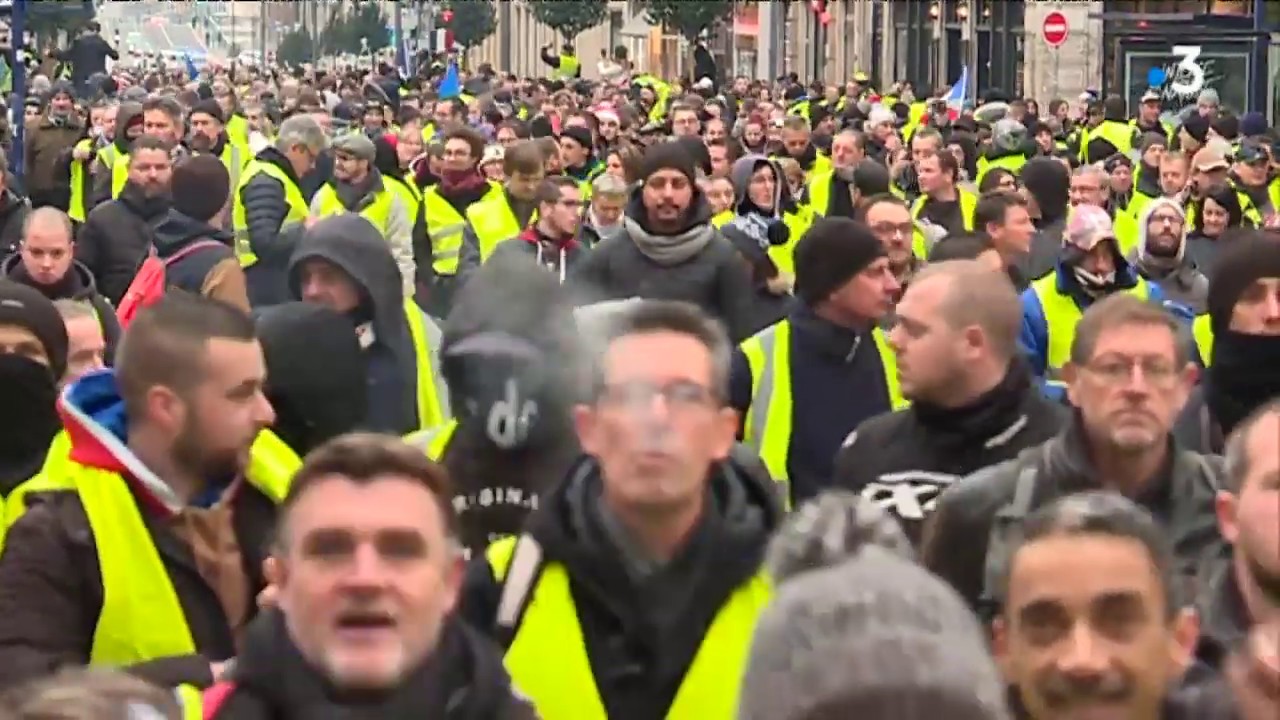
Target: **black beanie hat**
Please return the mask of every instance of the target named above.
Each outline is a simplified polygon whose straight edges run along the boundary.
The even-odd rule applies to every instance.
[[[569,138],[585,149],[589,151],[593,150],[594,146],[593,139],[590,130],[586,128],[578,126],[571,126],[563,129],[561,133],[561,138]]]
[[[685,175],[691,184],[696,181],[695,160],[691,155],[688,147],[678,141],[667,141],[652,146],[644,151],[640,164],[640,181],[644,181],[660,170],[667,169],[673,169]]]
[[[1280,278],[1280,242],[1258,231],[1243,231],[1248,236],[1226,243],[1216,258],[1207,296],[1207,307],[1214,333],[1220,333],[1228,329],[1235,306],[1241,295],[1256,281],[1263,278]]]
[[[199,101],[193,106],[189,114],[189,117],[199,113],[205,114],[214,118],[221,124],[225,123],[224,113],[216,100],[208,99]]]
[[[5,279],[0,278],[0,326],[14,326],[24,328],[32,333],[42,345],[49,360],[50,369],[56,380],[61,379],[66,369],[69,342],[64,321],[53,302],[36,289]]]
[[[198,221],[207,222],[223,210],[230,192],[230,179],[226,168],[217,157],[207,154],[201,154],[188,158],[174,167],[171,183],[172,205],[173,209]]]
[[[795,291],[802,300],[811,307],[824,301],[878,258],[887,255],[882,242],[862,223],[843,217],[824,217],[818,219],[801,237],[794,249]]]
[[[1201,143],[1205,143],[1211,125],[1210,121],[1205,117],[1193,112],[1184,122],[1182,126],[1192,138]]]

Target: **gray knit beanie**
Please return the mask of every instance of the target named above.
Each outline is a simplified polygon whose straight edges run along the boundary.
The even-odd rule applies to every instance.
[[[983,632],[966,604],[949,586],[914,562],[910,547],[895,521],[877,506],[848,493],[830,493],[797,510],[770,546],[768,566],[778,585],[774,598],[758,620],[739,701],[738,720],[825,720],[845,717],[872,720],[1008,720],[1005,689],[989,654]]]

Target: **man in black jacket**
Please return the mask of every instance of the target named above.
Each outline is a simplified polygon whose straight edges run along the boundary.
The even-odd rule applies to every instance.
[[[74,40],[69,48],[55,55],[57,59],[71,64],[72,80],[80,97],[89,97],[93,92],[87,81],[95,74],[105,72],[105,62],[107,58],[118,60],[120,55],[100,36],[101,26],[97,21],[91,21],[84,26],[80,36]]]
[[[265,611],[251,627],[228,683],[205,694],[204,717],[232,719],[345,717],[350,713],[365,718],[432,718],[448,720],[535,720],[535,710],[514,691],[497,651],[485,639],[452,615],[461,577],[452,506],[443,469],[394,437],[351,433],[311,451],[282,506],[275,551],[267,566],[280,610]]]
[[[887,337],[896,354],[902,393],[913,402],[908,408],[869,419],[852,432],[837,455],[835,482],[886,508],[901,521],[910,538],[918,543],[922,527],[940,492],[970,473],[1017,456],[1022,451],[1056,435],[1066,414],[1042,395],[1015,345],[1022,320],[1017,294],[1006,278],[976,260],[957,260],[930,266],[917,275],[896,308],[897,323]]]
[[[1052,499],[1084,490],[1101,489],[1119,491],[1149,510],[1171,536],[1184,578],[1194,580],[1203,561],[1222,548],[1215,521],[1214,503],[1221,465],[1219,460],[1181,449],[1169,431],[1193,384],[1196,370],[1180,337],[1181,323],[1163,309],[1127,294],[1116,294],[1091,305],[1077,326],[1070,361],[1066,367],[1067,393],[1076,413],[1060,435],[1019,455],[1016,459],[987,468],[961,480],[942,494],[924,535],[922,559],[929,568],[947,580],[973,605],[989,612],[999,607],[999,569],[1008,553],[1011,534],[1019,519]]]

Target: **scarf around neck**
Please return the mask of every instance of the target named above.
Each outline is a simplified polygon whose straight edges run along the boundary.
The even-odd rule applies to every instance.
[[[631,217],[624,217],[623,224],[627,233],[641,253],[657,264],[666,267],[671,267],[682,264],[697,255],[708,245],[715,234],[715,230],[710,224],[697,224],[682,232],[671,235],[661,235],[650,233]]]

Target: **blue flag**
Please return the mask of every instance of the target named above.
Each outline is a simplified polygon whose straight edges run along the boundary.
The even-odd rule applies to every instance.
[[[438,96],[442,99],[447,99],[456,97],[461,94],[461,84],[458,69],[455,62],[450,61],[445,73],[438,86]]]
[[[195,80],[199,74],[199,73],[191,56],[189,53],[184,53],[184,57],[189,80]]]

